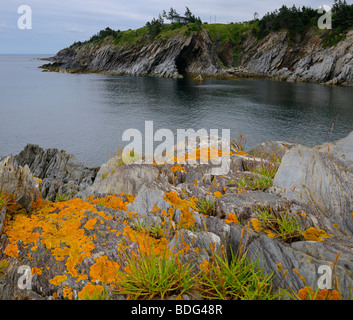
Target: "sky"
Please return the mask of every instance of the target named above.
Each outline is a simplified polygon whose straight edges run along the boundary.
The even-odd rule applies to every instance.
[[[307,6],[316,9],[321,5],[327,5],[332,6],[334,0],[271,0],[267,1],[261,0],[186,0],[182,1],[156,0],[57,0],[0,0],[0,54],[53,54],[77,41],[86,41],[94,34],[107,27],[118,30],[136,29],[145,25],[145,23],[155,17],[164,10],[168,11],[172,7],[180,14],[185,13],[185,6],[189,7],[193,14],[200,17],[202,21],[222,23],[237,22],[252,20],[256,11],[260,18],[265,14],[279,8],[284,4],[291,7],[294,3],[297,7]],[[23,5],[29,6],[31,10],[32,29],[21,29],[18,25],[19,19],[24,23],[29,23],[24,18],[25,11],[18,13],[18,9]]]

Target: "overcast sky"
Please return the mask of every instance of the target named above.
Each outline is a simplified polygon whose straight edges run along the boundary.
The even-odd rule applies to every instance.
[[[94,34],[108,26],[113,29],[119,30],[135,29],[145,25],[145,23],[155,17],[164,10],[168,11],[171,6],[181,14],[185,13],[185,6],[189,7],[193,14],[200,17],[203,21],[223,23],[247,21],[253,18],[254,12],[258,12],[261,17],[265,14],[279,8],[284,4],[288,6],[308,6],[316,9],[323,4],[332,6],[334,0],[272,0],[268,1],[260,0],[186,0],[182,1],[154,0],[143,1],[138,0],[14,0],[0,0],[0,54],[13,53],[37,53],[53,54],[76,41],[83,41],[88,39]],[[29,5],[32,11],[32,30],[22,30],[18,28],[18,19],[23,15],[17,12],[20,5]]]

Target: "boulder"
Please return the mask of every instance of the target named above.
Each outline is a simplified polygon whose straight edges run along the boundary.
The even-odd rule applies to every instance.
[[[275,177],[273,184],[274,187],[282,197],[302,203],[303,208],[314,216],[316,221],[326,221],[324,229],[337,234],[337,230],[344,234],[352,234],[353,230],[353,222],[352,218],[353,206],[353,169],[352,165],[353,157],[353,133],[347,137],[333,144],[331,150],[331,144],[323,145],[313,149],[302,146],[295,147],[286,153]]]
[[[144,184],[155,182],[168,184],[168,176],[160,170],[157,166],[146,164],[131,163],[131,164],[119,166],[116,162],[117,159],[113,158],[108,161],[107,163],[102,165],[93,184],[85,192],[92,195],[94,192],[103,193],[112,193],[117,194],[124,193],[131,194],[136,196],[137,194]],[[169,174],[172,174],[171,170]]]
[[[14,158],[21,167],[27,165],[35,177],[42,179],[41,190],[41,194],[43,198],[53,200],[56,198],[56,194],[65,194],[68,196],[73,196],[79,191],[83,190],[92,184],[96,176],[97,170],[88,168],[79,162],[73,154],[67,154],[65,151],[56,149],[49,149],[45,150],[36,145],[29,144],[18,154]]]
[[[283,142],[284,141],[266,141],[253,147],[249,150],[246,152],[250,155],[259,158],[265,159],[269,159],[269,157],[271,157],[275,156],[276,159],[281,159],[287,151],[294,147],[296,145],[295,144]]]
[[[31,209],[32,202],[36,201],[39,196],[39,190],[40,180],[36,179],[31,172],[27,165],[23,166],[18,165],[14,157],[9,156],[0,161],[0,183],[1,189],[6,191],[7,195],[13,195],[16,202],[18,204],[28,211]]]

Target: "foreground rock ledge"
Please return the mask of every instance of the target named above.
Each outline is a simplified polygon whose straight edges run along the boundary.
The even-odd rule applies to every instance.
[[[0,212],[0,261],[6,258],[9,262],[5,275],[0,281],[0,299],[85,299],[84,291],[91,284],[105,285],[109,289],[114,289],[117,270],[124,270],[124,253],[153,247],[157,250],[172,249],[183,253],[183,263],[192,263],[197,271],[202,263],[223,250],[237,252],[240,246],[245,246],[247,256],[253,261],[258,260],[260,268],[269,273],[274,271],[273,287],[291,288],[296,292],[305,286],[293,268],[304,278],[309,286],[316,290],[319,277],[318,268],[323,265],[332,266],[339,251],[340,256],[335,267],[334,275],[343,298],[348,300],[353,280],[353,244],[352,240],[353,184],[353,131],[349,136],[339,141],[311,148],[279,142],[267,142],[249,151],[259,157],[274,154],[282,159],[271,188],[251,191],[237,188],[237,182],[248,177],[259,177],[251,169],[262,164],[265,158],[256,158],[234,149],[231,158],[230,170],[226,176],[210,175],[210,166],[147,165],[135,163],[121,166],[113,158],[99,170],[86,168],[71,155],[54,149],[45,150],[30,144],[19,155],[6,157],[0,161],[0,182],[7,192],[12,194],[17,203],[2,208]],[[325,230],[327,237],[300,238],[290,242],[285,242],[263,231],[256,230],[251,221],[256,217],[255,208],[279,210],[285,207],[290,216],[295,216],[304,227]],[[214,209],[211,214],[200,214],[195,208],[195,198],[214,202]],[[152,237],[139,232],[137,226],[153,226],[163,230],[162,236]],[[19,267],[31,269],[30,285],[24,289],[18,286],[24,273],[18,273]],[[279,265],[288,272],[284,282],[279,271]],[[53,201],[59,190],[62,195],[68,195],[61,201]],[[123,300],[127,297],[114,292],[110,298]],[[182,298],[189,299],[196,296],[185,294]],[[143,246],[145,240],[149,245]]]

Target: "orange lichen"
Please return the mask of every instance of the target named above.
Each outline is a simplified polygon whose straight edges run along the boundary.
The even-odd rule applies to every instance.
[[[133,229],[129,226],[127,226],[124,230],[124,236],[129,240],[138,243],[141,254],[152,254],[152,253],[157,255],[165,252],[167,247],[168,241],[164,236],[159,239],[152,237],[147,233],[143,232],[140,232]]]
[[[149,212],[154,213],[160,210],[160,208],[156,205],[154,205],[153,209]]]
[[[112,282],[116,281],[119,268],[120,268],[120,264],[117,262],[113,262],[115,261],[108,260],[108,256],[103,256],[96,259],[95,258],[95,263],[91,266],[90,271],[91,282],[92,281],[99,281],[105,284],[108,284]]]
[[[86,286],[84,286],[82,290],[78,293],[78,298],[81,300],[85,300],[100,294],[103,292],[104,288],[100,285],[95,285],[89,282]]]
[[[4,251],[5,254],[10,257],[14,257],[18,258],[18,247],[16,243],[15,244],[11,244],[10,242],[9,246],[8,244]]]
[[[201,264],[199,265],[201,272],[205,273],[209,273],[211,269],[210,268],[210,264],[207,260],[203,260]]]
[[[170,203],[175,209],[179,209],[181,211],[181,215],[179,225],[180,229],[181,228],[189,229],[195,225],[195,219],[193,215],[192,210],[194,210],[196,206],[196,202],[195,198],[193,198],[189,199],[191,200],[181,199],[176,191],[173,190],[168,193],[165,193],[165,195],[164,199]]]
[[[303,234],[304,238],[309,241],[324,241],[325,238],[329,238],[329,237],[326,232],[326,231],[312,227],[309,227]]]
[[[69,298],[67,299],[72,300],[73,294],[73,293],[70,288],[69,289],[66,285],[65,288],[63,290],[63,297],[65,298]]]
[[[232,213],[229,213],[227,219],[223,220],[227,223],[235,223],[239,224],[239,222],[236,215]]]
[[[256,232],[260,232],[261,228],[262,230],[262,225],[261,221],[257,220],[259,219],[251,218],[250,220],[253,227]]]
[[[87,200],[95,204],[97,204],[106,207],[118,210],[127,210],[127,206],[130,202],[128,196],[128,201],[124,202],[122,198],[122,197],[115,195],[108,195],[107,197],[103,198],[99,198],[93,199],[93,198],[92,194]]]
[[[87,212],[93,212],[101,216],[105,213],[97,211],[94,205],[81,199],[74,199],[67,201],[54,203],[49,201],[37,202],[35,206],[36,210],[32,211],[30,216],[20,214],[16,215],[9,222],[4,229],[9,239],[9,243],[5,249],[5,253],[9,256],[18,256],[18,252],[17,241],[21,241],[23,246],[32,245],[28,258],[31,258],[30,254],[36,250],[39,241],[44,245],[46,249],[50,250],[55,259],[59,261],[64,261],[67,269],[67,273],[74,277],[79,281],[87,278],[88,276],[77,270],[76,266],[81,263],[85,258],[90,256],[92,251],[95,247],[93,241],[96,235],[88,236],[85,233],[85,229],[93,228],[96,219],[88,219],[86,223],[82,226],[81,220],[87,217]],[[103,218],[111,219],[110,215]]]
[[[84,226],[85,229],[89,230],[93,230],[94,226],[96,223],[97,222],[97,218],[90,218],[92,219],[88,219]]]
[[[173,173],[178,172],[186,172],[183,166],[179,165],[174,165],[176,166],[172,166],[170,169]]]
[[[215,193],[214,191],[214,195],[217,199],[218,198],[223,196],[221,192],[217,191]]]
[[[277,235],[275,234],[271,231],[272,230],[266,229],[264,230],[264,231],[268,236],[268,237],[273,238]]]
[[[36,267],[32,267],[32,275],[35,274],[41,275],[42,274],[42,270]]]
[[[316,294],[313,289],[309,286],[310,287],[305,287],[299,290],[297,295],[299,299],[304,300],[308,300],[306,299],[313,300],[324,300],[341,300],[339,293],[337,290],[323,289],[319,290]]]
[[[56,286],[58,286],[63,282],[67,280],[67,276],[65,275],[58,275],[53,278],[54,279],[49,280],[50,283]]]

